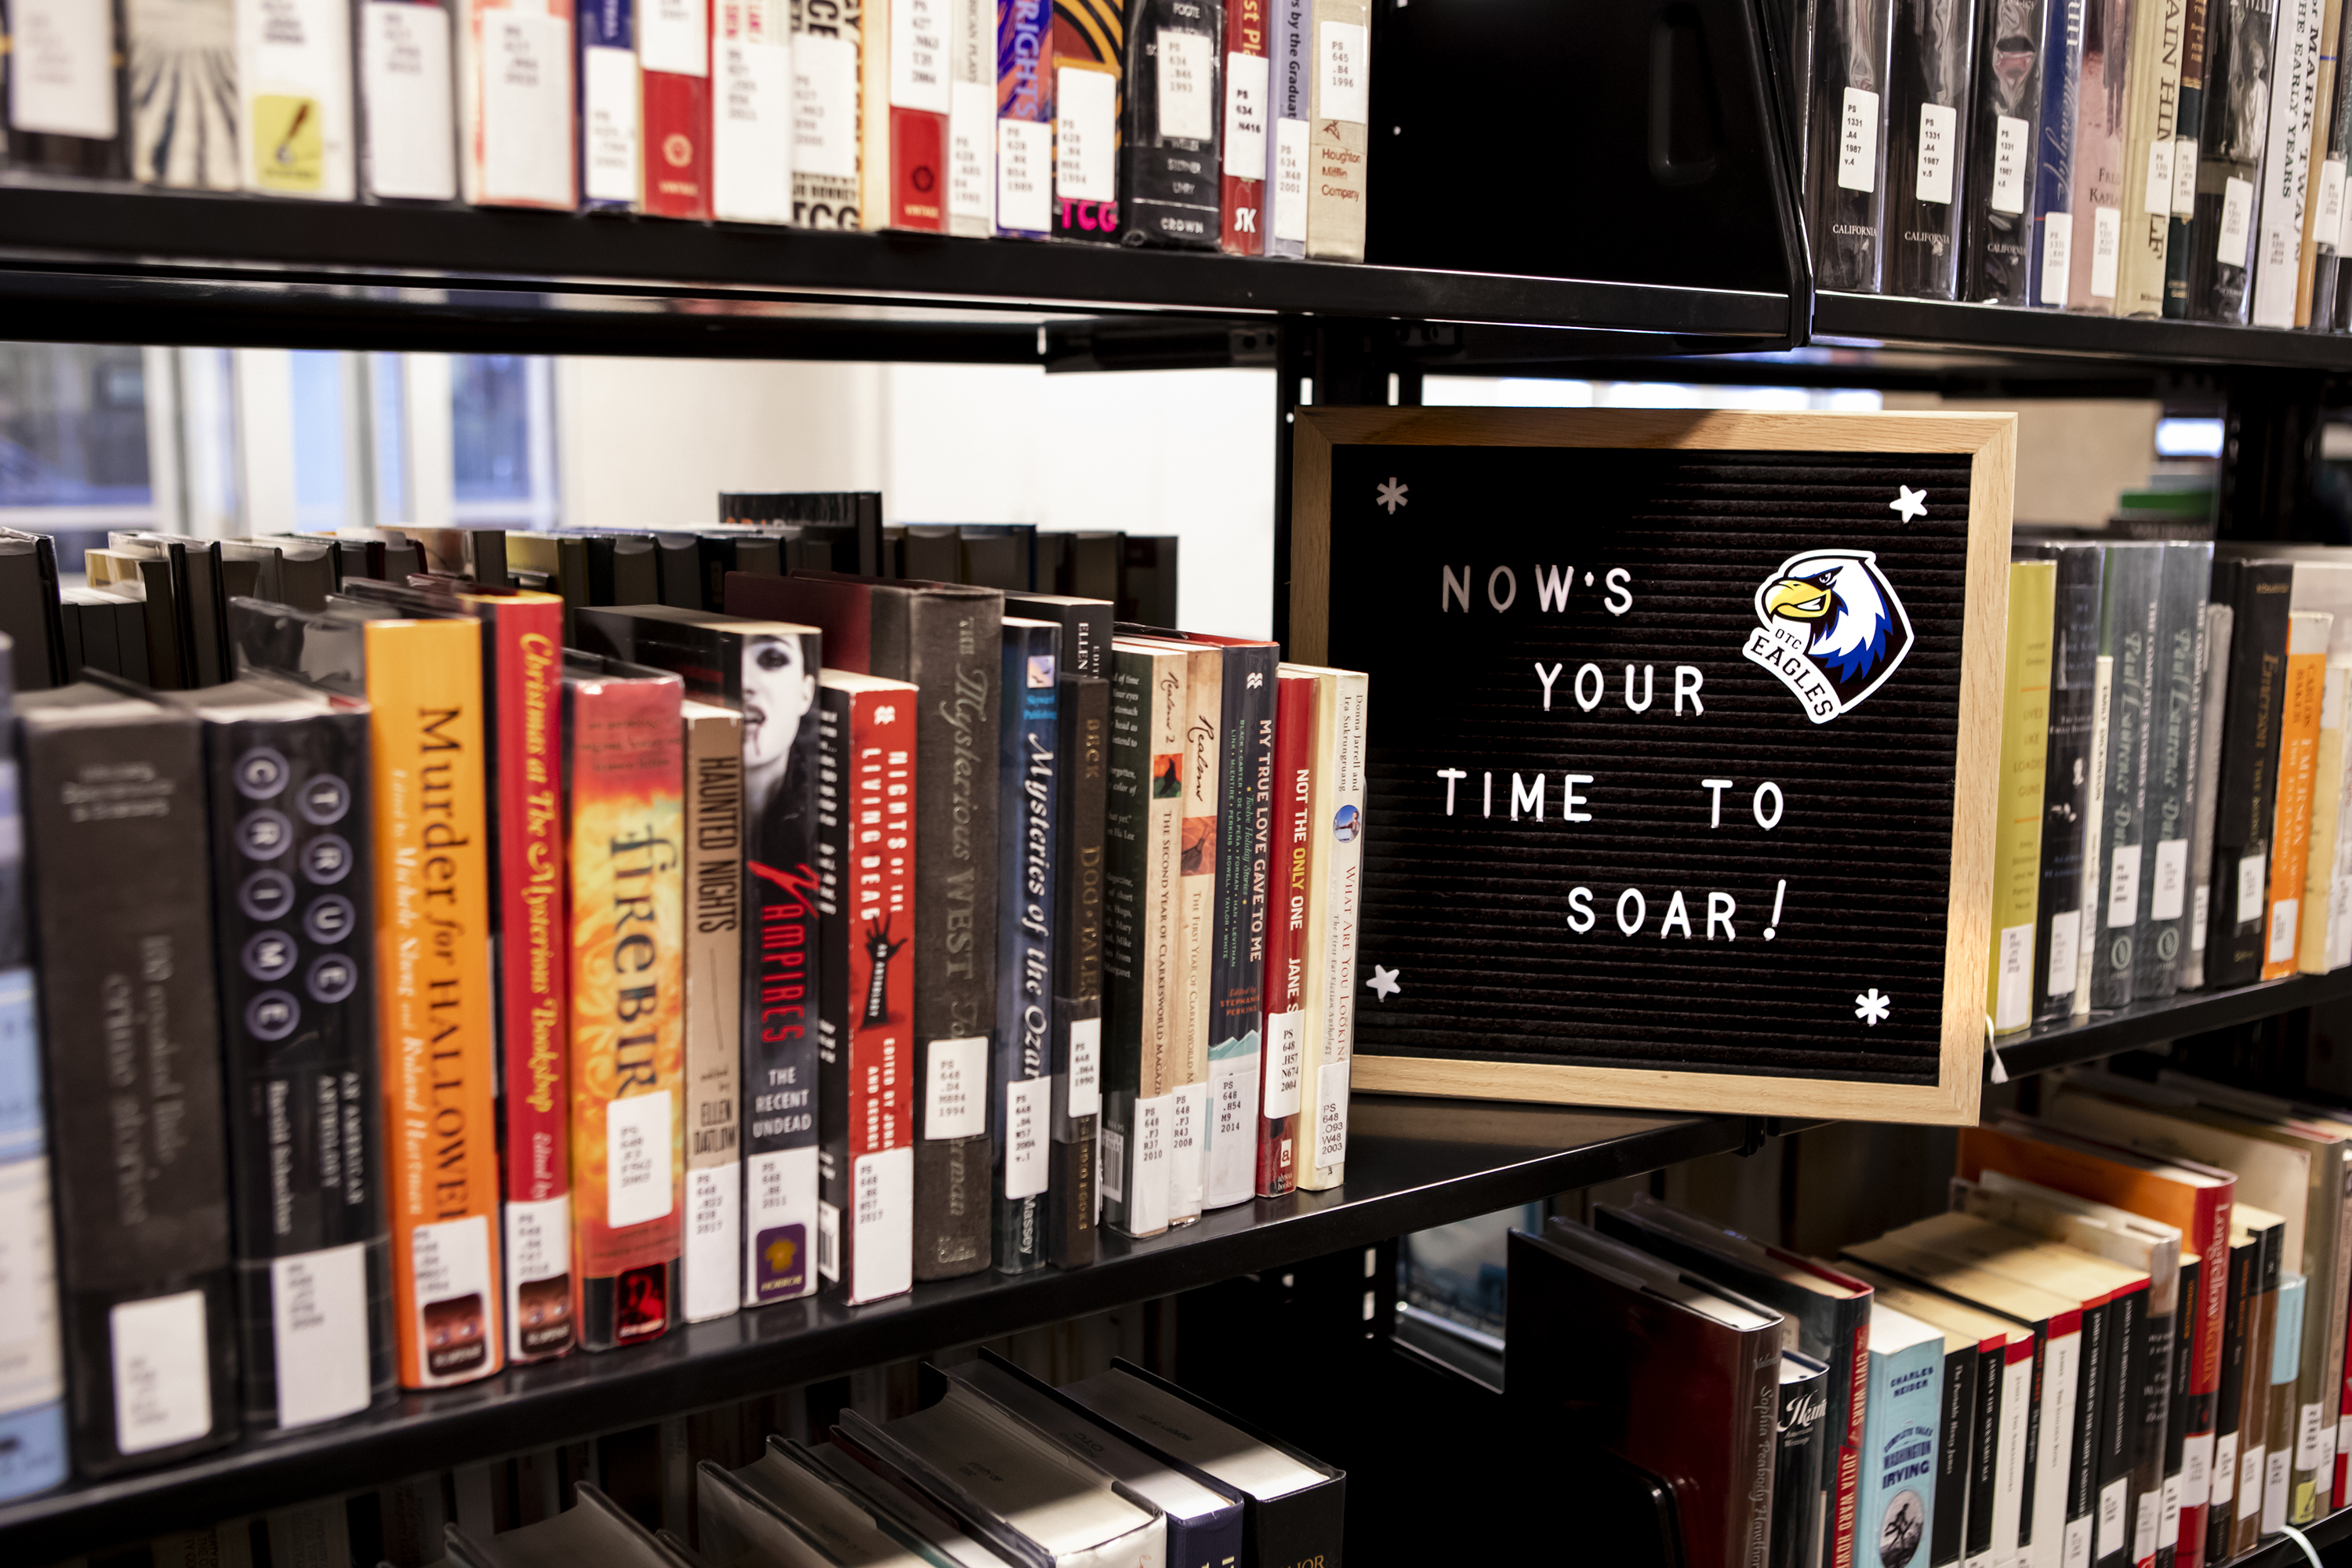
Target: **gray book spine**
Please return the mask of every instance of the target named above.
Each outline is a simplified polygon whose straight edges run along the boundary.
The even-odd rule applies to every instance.
[[[2133,1000],[2135,957],[2149,908],[2142,894],[2143,870],[2154,847],[2147,830],[2149,745],[2162,558],[2161,547],[2121,544],[2109,548],[2101,615],[2101,656],[2114,659],[2113,693],[2108,714],[2095,905],[2086,914],[2098,932],[2091,952],[2090,1005],[2095,1009],[2120,1007]]]
[[[2147,766],[2147,851],[2141,870],[2145,921],[2135,952],[2134,997],[2144,1001],[2175,994],[2191,906],[2192,848],[2199,780],[2196,768],[2201,734],[2204,615],[2211,571],[2211,546],[2201,542],[2164,545],[2155,636]]]
[[[2190,852],[2190,908],[2179,963],[2178,989],[2192,990],[2203,987],[2211,901],[2211,877],[2222,720],[2234,616],[2229,604],[2205,605],[2205,626],[2200,668],[2201,710],[2198,734],[2193,831]]]

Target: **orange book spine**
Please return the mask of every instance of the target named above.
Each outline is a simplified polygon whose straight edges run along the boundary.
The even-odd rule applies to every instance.
[[[498,1226],[499,1176],[494,1104],[494,1016],[489,958],[488,862],[478,628],[470,620],[371,621],[364,629],[374,781],[380,1047],[386,1114],[386,1180],[391,1215],[400,1383],[417,1390],[468,1382],[503,1367]]]
[[[2291,616],[2286,677],[2284,698],[2269,887],[2271,894],[2262,978],[2266,981],[2295,973],[2300,938],[2301,895],[2305,881],[2327,644],[2333,617],[2324,614],[2297,613]]]

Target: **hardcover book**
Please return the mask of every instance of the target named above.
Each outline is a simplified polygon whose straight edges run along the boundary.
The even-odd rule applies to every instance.
[[[462,119],[460,158],[464,199],[476,205],[513,205],[570,211],[577,205],[574,160],[573,0],[471,0],[459,32]]]
[[[458,195],[453,64],[453,9],[448,0],[360,0],[353,18],[358,30],[357,142],[360,190],[367,200],[452,201]]]
[[[1767,1563],[1812,1568],[1819,1563],[1822,1498],[1822,1477],[1827,1430],[1827,1363],[1795,1350],[1783,1350],[1776,1426],[1770,1542],[1766,1556]]]
[[[579,75],[578,160],[581,175],[581,206],[584,211],[640,212],[644,200],[641,117],[642,93],[636,32],[638,0],[582,0],[578,15]]]
[[[743,718],[739,710],[688,699],[681,706],[685,794],[684,1003],[687,1195],[679,1295],[684,1321],[693,1322],[733,1314],[742,1300],[741,967],[743,942]]]
[[[144,183],[171,187],[228,191],[240,187],[236,79],[237,39],[235,0],[128,0],[124,7],[129,114],[129,167],[131,177]],[[17,138],[11,125],[10,153],[14,163]],[[90,16],[102,15],[102,7],[88,6]]]
[[[1256,1169],[1257,1195],[1280,1197],[1297,1186],[1309,1007],[1307,977],[1313,947],[1307,934],[1322,927],[1324,880],[1318,870],[1328,853],[1328,838],[1313,831],[1313,750],[1319,678],[1296,669],[1280,669],[1276,678],[1276,738],[1270,829],[1270,917],[1263,981],[1262,1092]]]
[[[995,233],[995,199],[998,82],[997,0],[950,0],[950,100],[948,138],[949,232],[981,238]]]
[[[1306,254],[1308,258],[1360,262],[1365,258],[1368,189],[1370,9],[1367,0],[1313,0],[1307,158]]]
[[[2136,9],[2128,0],[2084,0],[2083,37],[2075,108],[2071,209],[2081,251],[2070,271],[2065,298],[2062,302],[2069,309],[2115,314],[2126,224],[2124,186],[2127,150],[2131,22]]]
[[[1304,258],[1307,235],[1310,93],[1309,80],[1311,0],[1269,0],[1270,128],[1266,140],[1265,212],[1265,255],[1294,258]],[[1174,617],[1150,616],[1155,622]]]
[[[1221,248],[1230,255],[1265,255],[1271,79],[1268,43],[1273,0],[1225,0],[1223,21],[1225,42],[1223,58],[1224,87],[1220,155]]]
[[[1105,1222],[1132,1237],[1157,1235],[1170,1225],[1172,1189],[1171,1136],[1183,1055],[1181,1033],[1181,860],[1184,788],[1187,654],[1180,646],[1121,638],[1111,657],[1109,781],[1106,811],[1106,938],[1103,962],[1105,1041],[1101,1175]]]
[[[2281,978],[2294,972],[2298,953],[2327,648],[2334,616],[2325,613],[2290,613],[2278,743],[2274,818],[2268,880],[2268,911],[2261,974],[2263,980]]]
[[[2188,314],[2191,319],[2244,323],[2251,305],[2260,184],[2273,92],[2273,49],[2284,0],[2208,0],[2207,33],[2208,75],[2201,110],[2202,129],[2197,169],[2193,248],[2189,263]]]
[[[2305,270],[2298,323],[2323,331],[2343,331],[2347,323],[2343,305],[2344,179],[2347,153],[2352,150],[2352,85],[2341,65],[2344,19],[2341,5],[2331,6],[2323,21],[2323,37],[2328,41],[2322,63],[2322,83],[2314,101],[2316,113],[2311,196],[2306,207]]]
[[[2314,105],[2322,48],[2323,0],[2281,0],[2273,51],[2268,135],[2263,155],[2251,317],[2257,326],[2289,327],[2295,324],[2311,157]]]
[[[1937,1521],[1937,1479],[1943,1399],[1945,1337],[1942,1330],[1902,1314],[1874,1300],[1870,1310],[1868,1414],[1857,1502],[1856,1534],[1881,1563],[1901,1560],[1933,1546],[1929,1533]]]
[[[2042,100],[2034,181],[2035,244],[2032,255],[2032,304],[2063,308],[2068,304],[2076,241],[2089,237],[2076,235],[2074,152],[2088,7],[2106,0],[2053,0],[2042,37]]]
[[[912,1285],[915,1203],[915,1049],[911,1008],[918,956],[914,950],[917,689],[908,683],[830,668],[820,675],[817,867],[819,919],[819,1269],[854,1305],[903,1292]]]
[[[791,7],[793,135],[792,163],[793,224],[829,230],[860,227],[861,153],[861,29],[866,15],[862,0],[802,0]],[[857,569],[875,570],[869,563]]]
[[[2042,1023],[2072,1015],[2077,996],[2080,953],[2096,930],[2084,930],[2084,869],[2090,819],[2090,770],[2098,669],[2098,631],[2106,551],[2100,545],[2037,543],[2021,548],[2056,563],[2047,758],[2045,770],[2038,922],[2035,936],[2034,1018]]]
[[[636,32],[642,118],[641,153],[644,162],[641,187],[644,210],[651,216],[706,221],[711,216],[710,183],[711,130],[713,108],[710,79],[712,0],[655,0],[637,7]]]
[[[1050,0],[997,0],[995,34],[996,101],[993,232],[1001,236],[1043,238],[1053,230],[1055,96],[1055,73],[1051,57],[1054,8]]]
[[[2191,280],[2197,252],[2210,245],[2210,234],[2196,223],[2199,166],[2208,91],[2208,68],[2213,58],[2213,26],[2226,15],[2227,0],[2186,0],[2181,41],[2179,100],[2171,159],[2172,194],[2166,253],[2163,315],[2168,319],[2186,319],[2191,315]]]
[[[2115,312],[2127,316],[2160,317],[2164,312],[2167,258],[2174,195],[2173,159],[2178,133],[2186,5],[2168,0],[2144,0],[2134,10],[2130,39],[2131,64],[2125,169],[2119,193],[2123,209],[2123,244]]]
[[[1120,241],[1129,246],[1216,250],[1221,237],[1220,58],[1222,9],[1184,0],[1129,0],[1126,22],[1123,114],[1119,135]],[[1360,162],[1347,166],[1360,172]]]
[[[2267,878],[2273,841],[2279,732],[2284,693],[2292,567],[2288,563],[2221,561],[2216,563],[2213,599],[2232,605],[2233,621],[2221,752],[2215,782],[2217,802],[2206,973],[2209,986],[2250,984],[2260,977],[2268,904]]]
[[[2191,896],[2188,930],[2180,961],[2179,989],[2200,989],[2205,982],[2205,958],[2210,928],[2213,853],[2224,715],[2233,627],[2233,612],[2230,605],[2207,603],[2200,661],[2200,700],[2194,826],[2189,853]]]
[[[2011,563],[2007,649],[2001,711],[2000,772],[2001,803],[1995,830],[1992,950],[1987,973],[1987,1008],[1996,1033],[2021,1030],[2033,1021],[2035,905],[2041,883],[2042,795],[2050,730],[2051,629],[2057,567],[2047,561],[2018,561]]]
[[[2021,306],[2032,303],[2032,256],[2037,227],[2035,164],[2040,135],[2042,50],[2047,7],[2042,0],[1981,0],[1982,32],[1978,47],[1979,65],[1967,165],[1966,198],[1969,205],[1967,298]]]
[[[276,5],[239,5],[236,79],[243,187],[254,193],[339,201],[353,200],[357,193],[352,6],[347,0],[287,0]]]
[[[114,0],[16,0],[6,8],[10,47],[4,68],[6,104],[5,162],[13,166],[48,174],[121,179],[127,166],[121,130],[130,118],[118,37],[121,20]]]
[[[1052,0],[1051,50],[1054,70],[1054,137],[1053,237],[1058,239],[1107,244],[1117,243],[1119,227],[1118,175],[1124,24],[1119,0]]]
[[[1813,63],[1813,93],[1821,107],[1811,115],[1804,184],[1818,287],[1872,293],[1880,291],[1885,248],[1886,121],[1893,44],[1895,0],[1830,0],[1817,13]]]
[[[994,1146],[992,1265],[1003,1274],[1028,1272],[1047,1262],[1046,1209],[1052,1166],[1052,1037],[1056,983],[1055,830],[1062,771],[1056,713],[1059,630],[1047,622],[1008,616],[1003,622],[1003,720],[999,733],[1000,800],[1003,809],[999,838],[998,1013],[991,1073],[990,1118]]]
[[[1364,754],[1369,702],[1368,677],[1359,672],[1286,665],[1283,669],[1309,668],[1318,680],[1310,831],[1328,841],[1319,872],[1322,879],[1322,920],[1309,936],[1318,949],[1309,966],[1310,1000],[1301,1108],[1308,1142],[1300,1149],[1297,1184],[1308,1190],[1327,1190],[1342,1184],[1347,1140],[1349,1065],[1352,1055],[1357,996],[1356,950],[1362,900],[1361,868],[1365,796]]]
[[[1054,1170],[1048,1205],[1049,1260],[1065,1268],[1090,1264],[1097,1256],[1103,1047],[1103,977],[1106,852],[1105,835],[1110,718],[1108,680],[1065,673],[1057,697],[1061,758],[1055,838],[1055,1011],[1053,1063]]]
[[[1959,297],[1962,215],[1975,75],[1976,7],[1916,0],[1898,0],[1894,16],[1890,78],[1892,95],[1889,110],[1887,287],[1891,292],[1946,300]]]
[[[950,174],[948,136],[951,99],[951,6],[947,0],[892,0],[864,13],[861,53],[859,220],[865,230],[899,229],[945,233]]]
[[[793,219],[794,132],[794,78],[788,0],[716,0],[713,16],[710,146],[711,216],[720,221],[784,224]]]
[[[2198,795],[2210,784],[2195,772],[2200,747],[2202,642],[2211,568],[2210,545],[2168,544],[2160,547],[2158,615],[2154,630],[2144,813],[2145,822],[2141,895],[2146,912],[2135,948],[2133,995],[2144,1001],[2175,994],[2189,908],[2191,845]]]

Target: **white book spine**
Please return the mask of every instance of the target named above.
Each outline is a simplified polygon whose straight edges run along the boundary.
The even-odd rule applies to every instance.
[[[2279,0],[2273,62],[2271,114],[2262,177],[2263,181],[2257,243],[2252,319],[2255,325],[2289,328],[2294,324],[2311,150],[2315,89],[2322,47],[2323,0]]]
[[[1309,1047],[1313,1093],[1307,1104],[1313,1121],[1305,1131],[1307,1146],[1300,1165],[1299,1185],[1313,1191],[1339,1186],[1344,1179],[1349,1075],[1359,981],[1356,973],[1357,941],[1362,905],[1362,846],[1366,796],[1365,752],[1369,702],[1369,679],[1361,673],[1343,672],[1338,677],[1330,818],[1310,826],[1329,837],[1325,898],[1322,1029],[1319,1052]]]
[[[238,0],[237,59],[241,176],[244,188],[257,193],[348,202],[356,195],[352,10],[346,0]]]

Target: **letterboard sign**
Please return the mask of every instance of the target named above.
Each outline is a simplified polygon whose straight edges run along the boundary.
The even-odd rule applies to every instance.
[[[2014,416],[1336,408],[1298,414],[1292,547],[1292,658],[1370,672],[1353,1084],[1360,1089],[1577,1103],[1941,1122],[1973,1121],[1980,1082]]]

